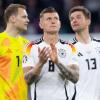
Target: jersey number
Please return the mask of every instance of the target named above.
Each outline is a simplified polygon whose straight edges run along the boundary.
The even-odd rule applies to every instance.
[[[49,72],[54,72],[55,68],[54,64],[50,59],[49,61]]]
[[[20,62],[19,56],[16,56],[17,62],[18,62],[17,65],[19,68],[19,60]]]
[[[86,59],[87,64],[88,66],[88,70],[90,70],[93,69],[91,70],[97,69],[96,63],[96,59],[94,58],[90,58],[92,59]],[[91,65],[91,63],[92,63],[92,64]]]

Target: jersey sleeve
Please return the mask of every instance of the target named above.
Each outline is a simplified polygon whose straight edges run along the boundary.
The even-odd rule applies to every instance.
[[[30,67],[28,66],[34,67],[36,63],[37,58],[35,58],[35,54],[37,54],[37,49],[39,49],[35,46],[37,45],[32,45],[30,42],[26,48],[25,53],[23,57],[23,59],[22,66],[25,67]]]
[[[32,56],[28,55],[24,55],[22,65],[24,67],[28,67],[29,66],[33,67],[34,65],[34,58]]]
[[[77,52],[78,54],[77,49],[73,44],[69,44],[70,49],[69,54],[70,54],[69,59],[68,65],[73,64],[80,65],[78,63],[78,59]]]
[[[78,63],[78,59],[77,54],[72,54],[69,60],[68,65],[73,64],[80,65]]]

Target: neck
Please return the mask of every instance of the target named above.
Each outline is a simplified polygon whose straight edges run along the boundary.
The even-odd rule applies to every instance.
[[[55,45],[58,41],[59,36],[58,33],[52,34],[44,33],[43,39],[46,43],[50,44],[54,44]]]
[[[81,32],[80,33],[76,32],[76,38],[79,42],[87,44],[88,43],[91,41],[91,37],[90,36],[89,31],[86,30]]]
[[[5,32],[7,32],[7,34],[13,37],[15,37],[19,36],[19,34],[20,32],[13,26],[9,24],[10,25],[7,25]]]

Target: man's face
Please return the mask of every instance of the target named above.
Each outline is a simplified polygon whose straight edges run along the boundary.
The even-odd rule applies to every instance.
[[[81,11],[76,11],[72,13],[71,12],[70,21],[71,26],[73,30],[73,31],[78,32],[82,31],[83,30],[88,28],[90,24],[90,19],[87,19]]]
[[[27,13],[25,9],[19,8],[18,9],[18,13],[15,17],[15,23],[14,24],[16,28],[20,31],[26,31],[28,26],[29,21]]]
[[[40,17],[40,28],[43,29],[44,33],[49,33],[54,34],[59,32],[61,24],[60,22],[59,15],[55,12],[51,13],[45,13],[41,19]]]

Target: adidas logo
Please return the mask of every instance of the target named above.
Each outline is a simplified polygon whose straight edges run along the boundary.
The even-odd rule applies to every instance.
[[[83,56],[83,54],[79,52],[78,55],[79,57]]]

